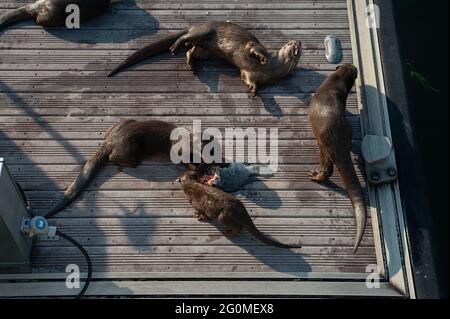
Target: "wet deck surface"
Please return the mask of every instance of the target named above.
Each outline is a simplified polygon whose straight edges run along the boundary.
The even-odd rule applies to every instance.
[[[370,220],[363,244],[356,256],[352,254],[355,229],[352,209],[338,175],[332,178],[332,185],[322,186],[309,181],[306,172],[318,165],[317,147],[308,123],[306,103],[323,79],[335,69],[324,57],[323,40],[327,34],[338,34],[344,47],[344,62],[351,62],[352,58],[346,1],[222,1],[208,0],[186,1],[155,1],[127,1],[114,7],[99,19],[84,25],[81,30],[43,29],[27,22],[0,32],[0,157],[4,157],[17,181],[22,185],[34,209],[43,213],[53,206],[79,172],[80,166],[98,147],[107,128],[123,118],[160,119],[191,127],[193,119],[201,119],[203,127],[278,127],[280,138],[280,167],[275,177],[250,185],[239,194],[259,228],[280,241],[303,244],[303,250],[285,250],[266,247],[245,233],[231,240],[222,235],[223,227],[198,222],[193,216],[193,211],[175,179],[182,171],[174,165],[151,160],[136,168],[118,172],[114,166],[108,164],[78,200],[51,222],[84,245],[93,259],[95,272],[282,272],[363,273],[367,265],[376,263]],[[277,49],[292,38],[301,40],[305,49],[299,65],[292,77],[261,91],[258,98],[250,101],[236,69],[220,61],[199,62],[199,77],[192,75],[182,54],[172,57],[168,54],[149,60],[114,78],[105,78],[108,69],[145,44],[194,23],[209,20],[229,20],[252,30],[265,46]],[[62,272],[69,263],[85,264],[77,250],[63,241],[51,242],[37,241],[33,250],[33,266],[35,272]],[[361,139],[356,93],[349,97],[348,117],[353,122],[355,165],[358,157]],[[31,1],[0,0],[0,14]]]

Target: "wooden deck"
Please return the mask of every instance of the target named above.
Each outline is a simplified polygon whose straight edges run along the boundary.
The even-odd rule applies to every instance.
[[[280,135],[280,168],[275,177],[250,185],[239,195],[261,230],[284,242],[303,242],[303,249],[289,250],[271,248],[261,244],[245,233],[231,241],[221,234],[222,227],[197,222],[193,217],[193,211],[176,181],[181,169],[166,163],[148,162],[136,169],[126,169],[121,173],[109,164],[76,202],[51,221],[84,245],[92,257],[97,278],[110,274],[127,273],[128,280],[190,273],[189,277],[200,278],[210,273],[237,279],[259,276],[266,278],[344,278],[363,281],[367,265],[377,264],[370,218],[362,246],[356,255],[352,254],[355,230],[352,208],[337,173],[327,187],[309,182],[306,172],[318,165],[317,148],[307,118],[307,102],[324,78],[336,69],[324,57],[323,39],[330,34],[338,35],[343,45],[345,62],[353,62],[347,0],[254,0],[250,1],[216,0],[178,1],[173,0],[125,1],[98,19],[82,26],[81,30],[43,29],[31,23],[23,23],[0,33],[0,156],[5,158],[14,176],[24,189],[33,209],[43,213],[55,203],[78,173],[80,166],[98,147],[107,128],[123,118],[160,119],[187,126],[195,119],[201,119],[203,127],[278,127]],[[196,77],[189,72],[183,54],[173,58],[168,54],[147,61],[113,78],[106,78],[106,71],[132,52],[145,44],[191,24],[208,20],[229,20],[252,30],[266,47],[278,48],[291,39],[302,40],[304,50],[299,66],[292,77],[275,86],[262,90],[258,99],[249,100],[236,70],[220,61],[199,62],[200,75]],[[32,253],[33,273],[62,273],[69,263],[85,264],[77,250],[61,240],[57,242],[36,241]],[[357,165],[362,137],[356,91],[349,99],[348,116],[354,127],[354,158]],[[0,14],[31,1],[0,0]]]

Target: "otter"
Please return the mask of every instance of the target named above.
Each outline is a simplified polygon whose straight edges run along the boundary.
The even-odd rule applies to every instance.
[[[217,188],[205,185],[198,182],[197,172],[196,167],[192,165],[188,165],[188,170],[181,176],[179,180],[185,193],[189,199],[191,204],[196,211],[195,216],[200,221],[207,221],[216,219],[222,224],[230,228],[228,232],[232,235],[238,235],[244,228],[256,238],[265,244],[280,248],[301,248],[301,245],[289,245],[281,243],[267,236],[258,230],[251,218],[242,202],[231,195]]]
[[[170,151],[173,143],[170,138],[171,132],[177,127],[173,124],[161,121],[153,120],[145,121],[123,120],[110,128],[105,135],[105,140],[96,152],[84,165],[76,180],[72,183],[65,193],[63,199],[47,213],[44,217],[51,217],[69,205],[81,192],[88,184],[103,165],[108,161],[116,165],[120,168],[127,167],[135,168],[140,164],[142,160],[158,155],[170,155]]]
[[[241,77],[248,89],[250,97],[254,97],[259,86],[268,83],[275,83],[290,74],[297,65],[302,53],[300,41],[290,41],[279,50],[267,50],[252,33],[235,24],[228,22],[207,22],[182,31],[150,44],[131,55],[108,74],[109,77],[145,59],[169,50],[174,54],[184,45],[188,46],[187,57],[187,63],[191,70],[196,73],[194,59],[206,59],[210,57],[215,57],[226,60],[239,69]]]
[[[35,19],[37,24],[46,27],[60,27],[65,26],[66,20],[68,13],[66,11],[67,6],[73,4],[78,6],[80,10],[80,20],[84,22],[92,19],[102,14],[111,3],[115,2],[119,2],[122,0],[39,0],[34,3],[21,7],[3,15],[0,18],[0,30],[9,25],[27,20]]]
[[[358,71],[356,67],[348,63],[337,68],[336,72],[329,76],[319,88],[312,99],[309,106],[309,117],[311,125],[319,147],[320,165],[320,169],[310,172],[309,174],[312,181],[320,183],[325,181],[333,175],[334,164],[338,169],[350,198],[354,210],[356,221],[356,239],[353,252],[356,253],[363,237],[366,225],[366,220],[367,212],[363,192],[352,162],[350,154],[352,147],[352,128],[351,123],[345,118],[346,103],[348,95],[353,86],[358,75]]]

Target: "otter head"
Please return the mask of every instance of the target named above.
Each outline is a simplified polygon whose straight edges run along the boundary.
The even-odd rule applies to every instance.
[[[189,165],[187,171],[181,175],[181,176],[178,180],[182,185],[186,185],[197,181],[197,172],[195,168],[196,167],[192,167]]]
[[[358,70],[354,65],[350,64],[345,64],[338,66],[336,69],[336,73],[340,75],[344,78],[347,88],[348,91],[350,91],[354,85],[356,80],[358,76]]]
[[[302,54],[302,45],[300,41],[299,41],[294,40],[290,41],[280,49],[279,54],[280,58],[283,58],[286,62],[290,62],[296,65],[297,65],[298,62]]]
[[[198,167],[192,164],[187,164],[187,171],[177,180],[183,185],[187,185],[191,183],[197,182],[207,186],[211,186],[216,183],[218,178],[217,169],[214,165],[203,165],[203,164]]]
[[[354,65],[350,64],[344,64],[337,67],[335,70],[340,72],[346,76],[348,76],[354,80],[356,80],[358,76],[358,70]]]

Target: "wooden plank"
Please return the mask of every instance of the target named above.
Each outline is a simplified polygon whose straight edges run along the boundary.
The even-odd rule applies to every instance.
[[[0,48],[7,49],[16,49],[17,53],[25,56],[29,54],[28,50],[57,49],[75,49],[81,51],[85,54],[86,49],[94,50],[112,50],[137,49],[151,42],[156,41],[178,30],[146,30],[137,28],[134,30],[115,30],[114,34],[105,30],[87,30],[83,28],[76,33],[69,33],[65,30],[26,29],[14,28],[3,32],[1,37]],[[278,31],[248,28],[268,49],[277,49],[284,45],[289,39],[301,39],[303,50],[324,50],[324,39],[330,30],[318,29],[305,29],[279,30]],[[348,29],[333,30],[333,33],[340,38],[343,50],[351,50],[350,35]],[[3,52],[0,56],[8,58]],[[18,49],[27,49],[27,51],[17,50]],[[70,41],[65,40],[70,36]],[[63,55],[69,55],[68,51]],[[72,57],[76,58],[75,53]],[[17,63],[20,61],[16,61],[12,63]]]
[[[113,116],[101,117],[96,116],[82,117],[71,116],[61,117],[0,117],[0,121],[4,122],[2,129],[4,138],[13,139],[22,139],[26,135],[27,140],[33,139],[43,140],[56,138],[54,132],[58,132],[58,139],[86,139],[101,138],[109,128],[123,119],[129,119],[142,120],[142,115],[137,117],[126,116],[118,117]],[[278,129],[278,138],[282,140],[287,140],[314,139],[309,120],[307,116],[292,116],[279,118],[260,116],[239,116],[239,118],[234,118],[222,116],[213,116],[206,115],[202,116],[185,116],[181,118],[179,116],[145,117],[149,120],[161,120],[173,123],[181,127],[192,128],[194,121],[201,120],[203,129],[206,129],[210,127],[219,129],[225,138],[226,129],[236,129],[239,125],[246,129],[249,128],[254,130],[255,134],[261,129],[266,132],[274,128]],[[349,116],[348,120],[352,123],[355,134],[354,139],[356,140],[361,139],[359,118],[354,116]]]
[[[80,148],[80,154],[85,154],[86,151],[90,150],[88,156],[92,155],[98,147],[102,144],[103,140],[101,136],[93,136],[92,139],[72,139],[70,140],[58,138],[59,132],[55,130],[53,140],[27,140],[28,132],[23,132],[23,139],[17,139],[13,140],[5,139],[0,139],[0,150],[5,153],[9,152],[13,153],[18,152],[17,145],[29,151],[33,150],[33,148],[41,148],[39,153],[52,153],[52,149],[59,150],[62,144],[76,148]],[[289,150],[295,155],[301,147],[301,152],[309,152],[310,156],[318,152],[316,141],[312,139],[303,139],[301,140],[280,140],[279,143],[280,155],[283,156],[283,150]],[[354,152],[359,152],[362,142],[357,140],[352,143]],[[42,145],[47,145],[49,149],[47,150],[42,149]],[[300,161],[297,163],[312,163],[305,161]],[[270,145],[268,141],[266,145]],[[315,164],[317,161],[313,161]],[[235,148],[237,147],[235,143]]]
[[[10,71],[0,71],[0,77],[6,90],[16,92],[124,92],[132,92],[136,93],[151,92],[158,93],[181,92],[246,93],[246,88],[239,76],[238,70],[230,70],[222,72],[209,71],[201,72],[200,77],[196,77],[189,71],[153,71],[151,75],[145,72],[132,70],[112,78],[106,78],[106,71],[100,72],[84,71],[80,72],[70,71],[16,71],[12,76]],[[296,79],[285,79],[276,85],[264,88],[260,92],[267,93],[311,93],[315,91],[330,72],[307,71],[295,71],[293,75]],[[112,65],[104,69],[109,71]]]
[[[40,164],[75,164],[82,165],[89,157],[93,155],[99,144],[92,146],[84,146],[74,147],[72,140],[70,143],[62,142],[63,146],[50,146],[48,151],[44,151],[39,145],[32,147],[27,146],[25,152],[15,147],[10,147],[6,148],[0,145],[0,151],[6,159],[6,163],[13,163],[25,165]],[[315,149],[309,151],[307,148],[301,147],[294,152],[289,152],[290,148],[280,152],[278,160],[281,165],[289,164],[308,163],[306,164],[318,163],[319,159]],[[153,163],[160,164],[169,163],[169,158],[165,161],[159,160],[152,161]],[[355,165],[359,160],[358,154],[351,157]],[[302,151],[309,153],[305,155]],[[355,151],[359,153],[359,148]],[[22,143],[19,140],[19,145]],[[43,146],[45,143],[41,143]]]
[[[164,272],[160,273],[154,272],[128,272],[93,272],[92,277],[94,280],[113,279],[127,280],[140,279],[174,279],[183,280],[195,278],[208,280],[219,279],[257,279],[264,280],[287,279],[319,280],[324,279],[331,281],[357,280],[361,281],[366,279],[367,274],[363,273],[314,273],[310,272],[300,273],[259,272],[236,272],[232,273],[220,272],[191,273],[185,272]],[[0,274],[0,282],[16,281],[57,280],[65,280],[68,273],[32,273],[30,274]],[[87,273],[81,273],[81,278],[85,277]]]
[[[54,131],[54,140],[26,140],[28,133],[23,132],[23,140],[19,140],[15,143],[7,140],[0,140],[0,151],[5,158],[5,163],[26,164],[81,164],[94,154],[94,153],[101,144],[103,140],[68,140],[58,139],[61,133]],[[313,164],[318,163],[318,150],[315,140],[306,140],[295,142],[291,140],[280,140],[278,148],[278,164],[296,164],[300,163],[309,164]],[[353,150],[354,154],[353,159],[354,163],[358,163],[360,151],[360,142],[355,140]],[[154,163],[170,163],[170,158],[164,159],[155,158],[150,161]]]
[[[164,218],[146,217],[124,218],[105,218],[89,219],[89,223],[78,218],[60,218],[52,220],[52,225],[56,226],[62,231],[68,233],[84,246],[137,246],[150,245],[159,246],[167,244],[174,245],[183,245],[187,243],[191,245],[230,245],[234,244],[247,246],[259,243],[247,233],[231,239],[224,236],[226,228],[216,223],[200,223],[192,217],[184,218]],[[261,231],[283,242],[294,244],[300,242],[304,246],[319,246],[348,247],[353,245],[355,228],[352,216],[342,217],[338,220],[332,216],[326,216],[319,218],[315,215],[314,218],[309,217],[285,218],[253,218],[254,222]],[[42,240],[36,242],[35,247],[71,247],[65,241],[51,242]],[[373,246],[370,228],[362,245],[364,248]],[[369,229],[371,224],[369,219],[368,223]]]
[[[140,8],[147,10],[156,10],[177,8],[186,10],[191,9],[207,9],[207,8],[219,10],[220,9],[256,9],[260,10],[287,9],[346,9],[346,2],[342,0],[317,0],[313,1],[309,0],[284,0],[274,3],[270,0],[252,0],[252,2],[239,2],[232,0],[226,0],[222,1],[214,0],[185,1],[181,3],[178,1],[156,0],[150,2],[146,0],[123,0],[121,4],[114,5],[115,10],[135,10],[137,5]],[[0,3],[0,8],[6,8],[13,9],[26,4],[32,3],[34,0],[26,0],[8,1],[6,0]]]
[[[201,114],[212,116],[216,115],[231,116],[266,116],[276,114],[284,116],[307,115],[310,94],[274,95],[261,94],[257,99],[249,99],[247,94],[218,94],[214,93],[204,94],[195,93],[191,94],[173,93],[168,94],[128,93],[97,94],[93,93],[16,93],[0,93],[0,116],[30,116],[34,117],[49,116],[171,116],[191,116],[199,114],[198,109],[202,110]],[[356,96],[354,93],[348,100],[348,115],[359,115]],[[183,101],[183,103],[176,103],[176,101]]]
[[[142,46],[138,46],[133,50],[89,50],[71,49],[55,50],[39,48],[39,49],[12,50],[8,49],[2,50],[7,54],[0,55],[1,62],[2,60],[1,70],[7,70],[11,69],[16,70],[20,69],[20,64],[25,64],[29,67],[23,69],[35,71],[28,73],[28,76],[34,76],[42,73],[46,70],[63,71],[93,71],[100,72],[105,76],[101,77],[103,81],[111,81],[112,79],[105,78],[106,72],[110,70]],[[174,57],[168,54],[162,54],[157,57],[151,58],[144,61],[137,66],[131,68],[126,72],[128,73],[132,70],[152,70],[156,71],[167,70],[185,71],[190,73],[186,63],[186,59],[184,54],[181,53]],[[335,67],[327,62],[324,50],[316,49],[305,49],[299,62],[299,68],[312,71],[334,71]],[[229,65],[217,60],[197,60],[198,69],[203,72],[226,71],[234,69]],[[343,63],[351,63],[352,59],[350,50],[343,50]],[[74,51],[78,52],[76,55]]]
[[[179,190],[156,190],[110,191],[85,191],[66,213],[74,213],[78,212],[84,216],[94,214],[98,217],[106,212],[119,216],[130,214],[160,213],[164,214],[173,213],[175,208],[184,208],[190,213],[192,210],[183,192]],[[300,215],[305,211],[313,209],[321,209],[325,211],[332,211],[345,208],[350,209],[349,201],[345,194],[339,194],[332,190],[326,191],[275,191],[271,190],[257,191],[248,190],[240,192],[240,197],[251,213],[256,212],[271,212],[280,216],[292,216],[293,211]],[[62,191],[29,191],[25,193],[36,211],[47,210],[57,203],[58,193],[62,195]]]
[[[292,296],[315,297],[336,297],[340,296],[361,297],[378,297],[402,298],[400,294],[388,284],[382,282],[379,289],[368,289],[364,283],[344,282],[293,282],[285,281],[281,282],[247,281],[232,282],[222,281],[213,282],[207,281],[184,282],[146,281],[107,281],[105,282],[92,282],[87,292],[87,296],[130,296],[134,295],[145,296],[177,296],[181,295],[198,296],[225,296],[229,295],[250,296],[270,296],[287,297]],[[72,296],[77,293],[75,289],[67,289],[64,283],[44,282],[40,283],[6,283],[0,284],[0,297],[29,297]]]
[[[95,178],[94,183],[88,186],[86,190],[122,190],[145,189],[178,189],[180,186],[173,182],[182,174],[183,170],[181,167],[173,165],[165,165],[146,163],[134,169],[126,168],[122,172],[118,172],[115,166],[109,164],[102,169]],[[66,189],[79,173],[80,169],[80,165],[13,165],[9,166],[11,173],[24,190],[34,190],[38,191],[60,189]],[[257,190],[271,189],[276,190],[322,190],[327,189],[334,190],[338,190],[344,186],[338,174],[333,175],[329,185],[323,185],[311,182],[309,178],[308,172],[317,168],[318,164],[309,165],[301,164],[295,164],[291,165],[282,165],[274,176],[269,178],[260,177],[258,182],[255,182],[247,186],[246,189]],[[360,179],[364,180],[357,166],[356,168]],[[141,179],[135,179],[137,175]]]
[[[147,245],[133,246],[86,246],[85,248],[89,253],[95,269],[100,272],[111,271],[142,272],[186,272],[186,270],[195,269],[207,272],[266,272],[270,271],[283,272],[331,272],[336,268],[339,272],[358,273],[365,273],[367,265],[374,265],[375,260],[373,247],[362,247],[356,256],[352,254],[353,244],[345,247],[325,246],[306,246],[300,249],[280,249],[258,244],[250,245],[244,245],[239,242],[227,245],[194,245],[190,244],[180,245],[172,245],[168,244],[160,246],[153,245],[149,237]],[[85,271],[85,261],[76,248],[53,246],[48,247],[34,246],[32,253],[32,261],[35,271],[42,272],[63,272],[68,264],[76,264]]]
[[[144,28],[148,30],[163,29],[184,29],[194,24],[203,23],[209,21],[229,21],[240,25],[245,28],[270,29],[294,29],[305,28],[312,29],[316,28],[321,29],[348,29],[348,18],[345,10],[327,10],[323,9],[317,10],[215,10],[167,10],[147,11],[139,9],[137,10],[114,10],[112,14],[104,14],[93,20],[83,24],[83,29],[118,30]],[[41,28],[29,23],[24,27],[29,28]],[[0,15],[10,11],[8,10],[0,9]]]

